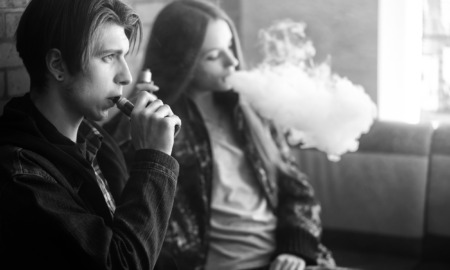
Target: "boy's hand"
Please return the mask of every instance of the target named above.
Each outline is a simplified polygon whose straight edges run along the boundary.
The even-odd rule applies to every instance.
[[[131,114],[131,134],[133,144],[136,150],[143,149],[153,149],[161,151],[169,155],[171,154],[174,141],[174,137],[175,125],[181,125],[181,121],[178,116],[174,115],[170,107],[154,96],[146,91],[140,91],[136,99],[135,106]]]

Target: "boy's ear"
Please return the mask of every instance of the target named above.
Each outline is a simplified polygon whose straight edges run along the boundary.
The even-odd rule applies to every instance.
[[[64,80],[64,76],[67,72],[66,66],[62,57],[62,56],[61,52],[57,49],[52,49],[47,52],[46,59],[46,64],[50,74],[53,77],[58,81],[62,81]]]

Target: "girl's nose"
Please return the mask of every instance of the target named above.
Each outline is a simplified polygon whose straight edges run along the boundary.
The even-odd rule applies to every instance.
[[[226,54],[226,65],[228,66],[237,67],[239,64],[239,62],[237,58],[235,57],[233,52],[232,51],[228,51]]]

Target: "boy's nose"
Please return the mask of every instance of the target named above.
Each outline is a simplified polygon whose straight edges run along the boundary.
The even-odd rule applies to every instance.
[[[132,77],[128,66],[125,60],[122,60],[119,70],[115,78],[115,83],[122,85],[127,85],[131,84],[132,80]]]

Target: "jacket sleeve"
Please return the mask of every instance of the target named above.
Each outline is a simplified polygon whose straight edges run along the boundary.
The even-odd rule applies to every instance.
[[[48,269],[152,269],[160,252],[172,207],[178,172],[178,163],[171,157],[161,152],[153,150],[138,151],[130,173],[130,177],[124,188],[112,220],[109,221],[96,213],[89,204],[78,196],[80,187],[66,185],[57,178],[61,176],[41,160],[38,160],[32,155],[19,149],[14,152],[14,164],[2,163],[0,185],[0,250],[1,264],[12,261],[18,269],[27,269],[38,265]]]
[[[321,243],[322,226],[320,217],[321,207],[315,196],[314,191],[308,180],[307,176],[299,170],[284,136],[279,129],[272,127],[272,134],[276,141],[281,153],[281,161],[278,180],[278,185],[279,199],[277,213],[278,219],[277,236],[277,254],[287,253],[296,255],[304,259],[308,265],[317,265],[333,267],[335,263],[330,251]]]

